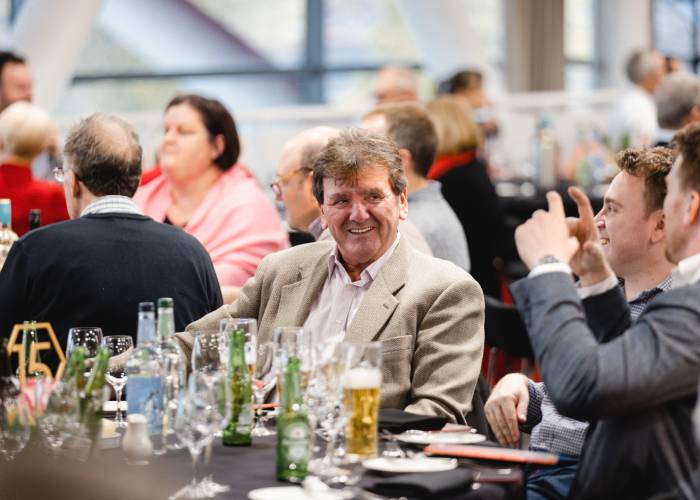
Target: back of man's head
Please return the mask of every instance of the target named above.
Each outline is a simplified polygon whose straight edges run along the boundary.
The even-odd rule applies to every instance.
[[[141,174],[142,151],[137,134],[129,124],[117,117],[103,114],[95,114],[81,121],[70,130],[64,149],[65,160],[83,185],[95,196],[118,195],[132,197],[138,187]]]
[[[438,144],[438,140],[434,124],[428,113],[422,106],[411,103],[389,103],[377,107],[366,115],[365,120],[379,115],[384,118],[385,126],[384,132],[399,148],[408,150],[411,154],[414,173],[422,177],[427,177],[430,168],[435,158]]]
[[[655,147],[653,148],[631,148],[621,151],[616,157],[616,161],[621,171],[644,180],[644,196],[646,207],[646,214],[662,209],[667,190],[665,180],[675,160],[677,154],[675,150],[663,147]]]
[[[388,66],[381,69],[377,74],[374,85],[374,96],[377,104],[381,104],[389,102],[395,102],[416,101],[418,93],[416,76],[413,70],[407,67],[393,66]]]
[[[678,153],[681,157],[681,162],[679,165],[679,175],[682,187],[688,189],[700,192],[700,123],[692,123],[674,134],[673,141],[677,147]]]
[[[660,127],[671,130],[678,130],[689,122],[691,113],[695,108],[700,118],[700,79],[695,75],[684,72],[677,72],[665,76],[657,88],[654,95],[657,107],[657,116]]]
[[[626,74],[629,80],[635,85],[644,86],[646,81],[653,80],[651,86],[658,84],[658,79],[664,74],[664,60],[660,53],[654,50],[640,50],[634,52],[629,58],[626,65]],[[653,88],[648,90],[654,91]]]
[[[46,148],[55,129],[49,115],[40,107],[24,101],[19,101],[7,107],[0,115],[0,138],[3,154],[30,162]]]

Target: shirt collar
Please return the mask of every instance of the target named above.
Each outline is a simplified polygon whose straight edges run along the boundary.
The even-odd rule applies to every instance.
[[[661,292],[666,291],[670,289],[673,283],[673,278],[670,276],[668,276],[658,284],[648,289],[642,291],[636,296],[628,301],[629,303],[633,303],[647,300]],[[619,285],[624,288],[624,279],[618,277]]]
[[[314,237],[317,241],[324,229],[323,226],[321,217],[317,217],[309,226],[308,231]]]
[[[345,284],[355,284],[359,286],[363,286],[369,282],[372,282],[376,277],[385,263],[391,256],[395,250],[401,238],[401,234],[397,230],[397,235],[393,243],[386,252],[362,271],[360,278],[357,282],[353,282],[339,258],[338,248],[336,243],[334,250],[328,257],[328,264],[329,276],[331,276],[337,267]]]
[[[142,215],[142,211],[131,198],[125,196],[113,195],[110,195],[97,198],[84,208],[80,215],[83,216],[92,214],[113,213],[124,213]]]
[[[673,269],[672,273],[673,285],[674,288],[692,284],[700,280],[700,253],[698,253],[680,261],[677,267]]]

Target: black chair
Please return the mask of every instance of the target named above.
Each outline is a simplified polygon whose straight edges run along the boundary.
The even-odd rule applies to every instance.
[[[496,348],[512,356],[521,357],[533,360],[534,356],[525,325],[520,314],[515,306],[504,303],[494,298],[485,296],[485,340],[488,345]]]
[[[490,394],[490,388],[483,374],[480,374],[477,382],[472,400],[472,408],[465,416],[466,421],[469,426],[476,429],[478,433],[486,436],[490,439],[493,439],[489,425],[485,415],[484,406]]]

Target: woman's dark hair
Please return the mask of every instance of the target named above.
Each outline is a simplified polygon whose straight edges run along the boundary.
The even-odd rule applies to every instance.
[[[213,141],[216,136],[221,135],[224,140],[224,150],[213,162],[222,170],[227,170],[233,166],[237,161],[240,154],[240,142],[235,123],[232,116],[224,106],[217,99],[211,99],[195,94],[187,94],[185,95],[179,95],[172,99],[166,106],[166,110],[174,106],[185,104],[190,106],[197,111],[201,118],[203,123],[209,134],[211,140]]]

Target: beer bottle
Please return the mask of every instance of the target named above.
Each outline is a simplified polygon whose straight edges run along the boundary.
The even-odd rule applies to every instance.
[[[229,446],[243,446],[252,445],[251,433],[253,424],[252,381],[246,364],[244,348],[245,342],[244,332],[240,329],[235,329],[230,333],[229,352],[229,373],[231,392],[232,418],[223,433],[223,444]]]
[[[285,373],[284,384],[282,395],[281,412],[277,422],[277,479],[292,482],[300,482],[307,476],[313,436],[307,413],[303,407],[300,379],[300,362],[298,357],[292,356],[288,361]]]
[[[38,378],[44,375],[41,370],[30,370],[30,366],[36,365],[32,361],[41,362],[39,350],[35,350],[34,359],[32,357],[32,345],[38,341],[38,335],[35,327],[36,321],[23,321],[22,336],[22,349],[24,356],[24,369],[26,378]],[[19,374],[20,366],[18,368],[18,376]]]

